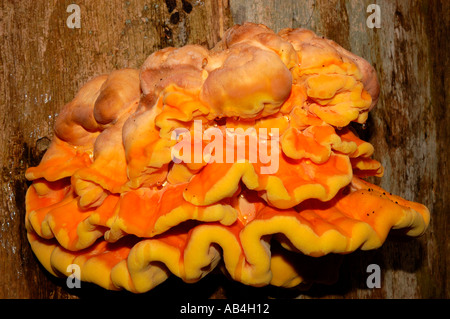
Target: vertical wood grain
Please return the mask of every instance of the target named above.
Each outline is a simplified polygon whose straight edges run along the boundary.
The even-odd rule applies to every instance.
[[[189,43],[198,43],[211,48],[220,38],[222,32],[232,25],[226,1],[110,1],[106,2],[65,0],[41,1],[15,1],[1,0],[0,5],[0,78],[0,123],[1,127],[0,162],[1,167],[0,242],[0,298],[66,298],[77,297],[60,282],[46,275],[35,259],[26,240],[24,224],[24,198],[27,185],[24,174],[27,167],[37,165],[52,137],[55,118],[62,106],[71,100],[82,85],[94,76],[124,67],[138,68],[152,52],[167,46],[182,46]],[[81,28],[69,29],[65,22],[71,13],[65,11],[72,2],[81,7]]]
[[[381,83],[381,94],[379,104],[371,113],[366,130],[360,130],[361,135],[375,146],[375,158],[381,161],[386,170],[385,177],[372,181],[392,192],[428,206],[432,213],[431,225],[426,234],[419,239],[407,240],[391,236],[384,246],[377,251],[359,252],[343,257],[339,282],[331,286],[316,285],[310,291],[284,291],[267,288],[257,289],[230,282],[220,276],[211,275],[193,286],[173,278],[150,294],[166,296],[192,294],[213,298],[253,295],[262,297],[337,298],[449,298],[449,244],[446,239],[450,209],[449,162],[450,120],[448,100],[449,39],[449,1],[400,0],[394,1],[257,0],[191,0],[115,1],[74,0],[24,1],[0,0],[0,159],[1,175],[0,186],[0,298],[72,298],[111,294],[95,287],[76,292],[65,287],[64,282],[48,275],[34,258],[25,236],[24,221],[24,198],[27,185],[24,174],[27,167],[36,165],[49,144],[56,115],[64,104],[71,100],[79,88],[91,77],[125,67],[138,68],[150,53],[167,46],[181,46],[192,42],[212,48],[226,29],[234,24],[249,21],[265,24],[276,31],[286,27],[305,27],[336,41],[344,47],[365,58],[375,66]],[[378,263],[382,270],[382,289],[368,289],[365,284],[367,264]],[[70,29],[66,26],[67,6],[73,2],[81,6],[81,29]],[[381,29],[371,29],[366,26],[367,6],[376,2],[381,8]]]
[[[376,67],[381,86],[381,93],[378,105],[371,113],[365,131],[356,126],[363,138],[371,142],[375,148],[375,156],[385,167],[384,177],[371,180],[384,188],[407,199],[425,204],[431,211],[431,225],[427,233],[421,238],[407,241],[391,236],[381,249],[373,252],[358,252],[345,258],[341,276],[352,283],[349,288],[343,279],[332,287],[321,287],[301,296],[323,296],[363,298],[444,298],[449,296],[449,245],[447,241],[450,207],[447,200],[450,193],[448,179],[450,172],[448,144],[450,136],[449,130],[450,120],[448,100],[449,87],[448,78],[449,60],[448,55],[449,1],[344,1],[340,0],[292,1],[280,1],[264,0],[250,3],[243,0],[231,0],[232,11],[235,24],[247,21],[263,23],[276,30],[286,27],[305,27],[335,41],[347,49],[365,58]],[[383,282],[381,289],[367,289],[365,282],[367,276],[366,267],[372,263],[380,264]],[[381,11],[381,27],[372,29],[366,26],[367,6],[372,3],[379,4]]]

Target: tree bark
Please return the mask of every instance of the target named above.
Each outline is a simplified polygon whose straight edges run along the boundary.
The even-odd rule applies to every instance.
[[[391,192],[426,205],[431,211],[431,224],[425,235],[417,239],[405,240],[390,236],[384,246],[376,251],[358,252],[344,257],[338,282],[332,286],[316,285],[307,291],[247,287],[229,281],[220,275],[211,275],[196,284],[186,284],[173,277],[148,295],[196,295],[207,298],[220,298],[242,296],[314,298],[449,298],[449,245],[446,239],[449,225],[448,216],[450,209],[449,165],[450,120],[448,100],[449,39],[449,1],[414,0],[377,1],[381,12],[381,28],[369,28],[366,22],[370,14],[366,8],[374,1],[340,0],[293,0],[277,1],[213,0],[99,1],[89,0],[75,2],[80,6],[80,28],[68,28],[67,20],[71,14],[66,8],[75,1],[24,1],[0,0],[0,126],[1,203],[0,213],[0,298],[74,298],[115,294],[87,284],[85,289],[68,289],[64,282],[49,275],[36,261],[26,239],[24,198],[28,184],[23,174],[28,167],[37,165],[53,137],[53,126],[58,112],[87,80],[97,75],[126,67],[139,68],[148,55],[161,48],[196,43],[212,48],[230,26],[248,21],[262,23],[276,31],[286,27],[305,27],[333,40],[352,52],[365,58],[375,66],[381,83],[381,94],[378,106],[371,112],[366,130],[360,130],[361,136],[372,143],[376,150],[374,156],[385,168],[384,178],[371,180]],[[382,273],[381,288],[367,288],[367,267],[370,263],[379,265]]]

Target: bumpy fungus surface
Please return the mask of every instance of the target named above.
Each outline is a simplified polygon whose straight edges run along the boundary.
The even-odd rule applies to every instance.
[[[126,69],[96,77],[83,86],[74,99],[63,108],[57,119],[53,141],[38,166],[27,169],[26,177],[33,182],[26,194],[26,224],[29,242],[36,256],[49,272],[57,276],[69,275],[68,264],[79,264],[82,281],[92,282],[108,289],[126,289],[133,292],[147,292],[173,274],[188,282],[197,282],[218,265],[235,280],[253,286],[273,285],[291,287],[301,283],[321,280],[308,264],[319,271],[321,260],[330,256],[381,247],[391,229],[405,229],[406,235],[417,236],[424,232],[429,222],[429,211],[422,205],[405,200],[363,180],[366,176],[382,176],[383,168],[379,162],[371,158],[374,150],[370,143],[360,140],[350,126],[351,122],[364,123],[378,99],[379,86],[374,69],[365,61],[332,42],[304,29],[285,29],[276,34],[265,26],[247,23],[228,30],[219,44],[212,51],[196,45],[161,50],[150,55],[140,70]],[[266,136],[265,144],[278,146],[278,168],[263,174],[261,170],[268,163],[262,160],[251,161],[248,157],[256,151],[248,148],[244,156],[234,161],[202,161],[175,160],[171,151],[178,141],[171,134],[181,128],[193,132],[196,121],[201,121],[201,129],[215,128],[238,135],[248,128],[278,128],[279,136]],[[183,142],[197,144],[191,157],[206,150],[206,140]]]

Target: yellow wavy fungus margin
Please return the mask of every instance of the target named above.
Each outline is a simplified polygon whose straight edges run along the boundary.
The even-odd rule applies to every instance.
[[[83,86],[73,100],[64,107],[57,118],[54,139],[38,166],[29,168],[25,175],[32,183],[26,194],[26,229],[31,248],[44,267],[55,276],[69,276],[68,266],[76,263],[80,268],[80,279],[113,290],[125,289],[137,293],[149,291],[173,274],[188,282],[197,282],[220,264],[232,279],[253,286],[271,285],[290,287],[315,280],[296,263],[312,262],[301,256],[321,257],[331,254],[345,254],[360,249],[376,249],[382,245],[391,229],[405,229],[408,236],[419,236],[426,230],[431,215],[425,206],[405,200],[363,180],[367,176],[382,176],[384,167],[372,157],[374,150],[371,144],[360,139],[350,126],[351,122],[364,123],[378,99],[379,87],[375,72],[368,62],[345,50],[335,43],[304,29],[284,29],[277,34],[263,25],[248,23],[231,27],[213,50],[194,45],[160,50],[149,56],[140,70],[124,69],[94,78]],[[230,144],[229,136],[258,142],[257,146],[245,146],[243,154],[233,153],[233,161],[226,161],[226,152],[238,152],[236,144]],[[188,139],[190,133],[212,129],[221,134]],[[256,157],[262,145],[276,147],[262,157]],[[173,150],[182,143],[190,149],[175,157]],[[275,168],[264,171],[268,158],[277,160]],[[264,137],[252,133],[251,129],[268,131]],[[223,152],[210,146],[223,145]],[[177,134],[181,130],[189,135]]]

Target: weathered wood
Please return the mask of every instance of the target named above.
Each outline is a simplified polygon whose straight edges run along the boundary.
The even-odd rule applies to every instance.
[[[449,173],[448,150],[450,116],[448,103],[445,99],[449,92],[448,76],[449,62],[448,54],[449,46],[445,40],[448,36],[450,7],[448,1],[377,1],[381,11],[381,28],[367,28],[366,21],[371,12],[367,13],[367,7],[374,1],[275,1],[267,0],[251,3],[241,0],[231,0],[231,9],[235,23],[250,21],[265,24],[275,30],[286,27],[305,27],[337,42],[347,49],[365,58],[375,66],[381,85],[381,95],[377,107],[371,112],[366,130],[360,133],[375,146],[374,157],[382,162],[385,169],[384,178],[371,180],[386,189],[407,199],[423,203],[428,206],[432,213],[431,227],[425,236],[417,240],[402,242],[390,240],[377,252],[359,253],[347,258],[342,271],[351,279],[352,289],[344,292],[338,283],[335,287],[339,296],[362,298],[416,298],[449,297],[449,245],[446,238],[449,225],[448,216],[450,210],[448,199],[450,192],[448,180]],[[366,266],[371,263],[380,264],[384,276],[381,289],[365,289]]]
[[[50,141],[55,117],[63,105],[71,100],[80,86],[93,76],[123,67],[139,67],[149,54],[163,47],[197,43],[211,48],[229,26],[246,21],[263,23],[277,31],[285,27],[305,27],[334,40],[346,48],[370,61],[377,70],[381,85],[381,96],[378,105],[371,113],[367,128],[360,133],[375,146],[375,157],[385,166],[385,177],[373,181],[392,192],[428,206],[433,214],[430,228],[422,238],[410,240],[397,239],[393,235],[380,250],[354,253],[343,258],[339,281],[333,286],[317,285],[307,292],[246,287],[212,275],[193,285],[183,284],[179,279],[171,279],[148,294],[162,296],[194,294],[207,298],[253,295],[261,297],[338,298],[446,298],[450,297],[448,272],[450,263],[449,245],[446,240],[450,208],[449,161],[450,121],[448,97],[449,41],[449,1],[377,1],[381,11],[381,28],[367,28],[367,6],[374,1],[274,0],[245,1],[241,0],[209,0],[107,1],[13,1],[1,0],[0,5],[0,126],[1,203],[0,208],[0,298],[71,298],[113,294],[94,287],[73,291],[46,273],[35,259],[26,240],[24,225],[24,197],[27,186],[24,174],[26,168],[37,164]],[[381,289],[368,289],[366,285],[366,267],[373,263],[380,265],[382,273]],[[71,29],[65,24],[69,14],[66,10],[72,2],[81,6],[81,29]]]

